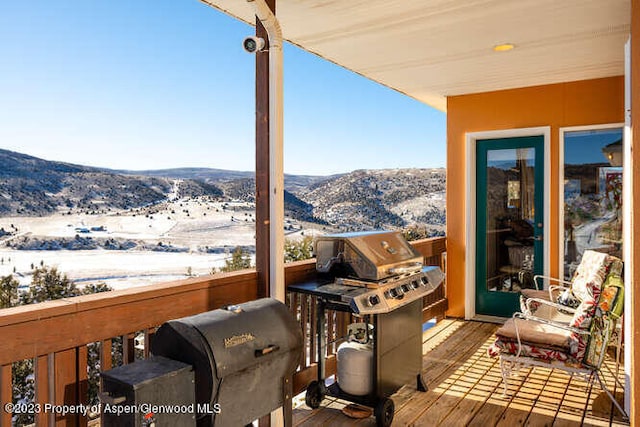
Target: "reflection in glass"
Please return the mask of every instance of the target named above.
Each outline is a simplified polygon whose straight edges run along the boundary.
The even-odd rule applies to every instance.
[[[622,128],[598,130],[567,132],[564,137],[564,243],[564,275],[567,280],[572,276],[585,249],[593,249],[621,257],[622,235]]]
[[[510,149],[491,150],[487,151],[487,194],[486,211],[487,225],[487,286],[489,291],[506,292],[516,292],[525,287],[533,287],[532,274],[534,259],[533,243],[534,239],[534,203],[535,185],[534,178],[535,148]]]

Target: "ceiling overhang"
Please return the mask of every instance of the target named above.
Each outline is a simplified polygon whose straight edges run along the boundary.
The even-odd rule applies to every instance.
[[[276,12],[286,40],[310,52],[445,112],[447,96],[451,96],[620,75],[624,74],[624,44],[630,32],[630,0],[622,0],[313,0],[277,0]],[[226,13],[253,25],[256,21],[250,3],[240,0],[200,0]],[[494,46],[506,43],[514,44],[514,49],[496,53]]]

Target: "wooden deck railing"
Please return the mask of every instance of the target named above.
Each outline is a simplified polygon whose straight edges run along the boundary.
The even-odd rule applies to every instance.
[[[257,275],[253,270],[228,273],[156,285],[77,297],[0,310],[0,403],[13,402],[12,366],[17,366],[15,362],[21,362],[34,373],[29,377],[33,384],[34,395],[32,401],[41,408],[31,407],[37,426],[81,426],[87,424],[87,418],[76,414],[56,414],[42,410],[47,402],[56,405],[91,405],[88,390],[96,380],[97,369],[104,371],[122,363],[126,364],[148,356],[149,343],[157,327],[168,320],[191,315],[219,308],[225,305],[246,302],[257,298]],[[295,391],[301,391],[316,374],[317,360],[315,342],[316,322],[314,298],[288,293],[287,300],[292,312],[300,322],[304,337],[305,349],[299,370],[294,379]],[[329,347],[327,357],[327,374],[335,373],[335,342],[345,331],[352,315],[329,311],[326,327],[329,341],[334,343]],[[414,242],[414,246],[424,255],[427,265],[442,265],[445,248],[445,237]],[[287,264],[285,275],[287,284],[309,280],[315,276],[315,262],[311,260]],[[440,292],[425,301],[424,318],[443,317],[446,309],[446,287],[442,286]],[[0,427],[12,425],[11,414],[0,407]]]

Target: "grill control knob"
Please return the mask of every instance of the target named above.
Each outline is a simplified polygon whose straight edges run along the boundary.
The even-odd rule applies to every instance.
[[[404,293],[404,292],[401,286],[399,286],[394,290],[397,292],[398,298],[402,298]]]
[[[410,283],[410,287],[413,289],[415,289],[419,288],[420,285],[418,281],[414,281]]]
[[[380,303],[380,299],[378,295],[371,295],[370,297],[369,295],[368,301],[371,306],[374,306]]]
[[[426,277],[422,277],[421,280],[423,286],[426,286],[428,283],[428,279]]]
[[[388,295],[392,298],[397,298],[399,295],[398,290],[395,288],[393,288],[388,291]]]
[[[410,291],[411,289],[408,284],[403,284],[401,287],[402,291],[405,293]]]

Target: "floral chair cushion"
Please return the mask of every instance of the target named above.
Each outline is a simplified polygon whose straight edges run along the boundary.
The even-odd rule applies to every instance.
[[[569,331],[545,323],[535,322],[517,318],[509,318],[496,332],[496,336],[504,340],[508,340],[517,341],[518,333],[521,341],[534,345],[550,347],[566,352],[570,350],[570,339],[571,335]],[[518,330],[516,333],[516,325]]]
[[[547,324],[520,319],[511,318],[506,321],[505,324],[496,331],[496,341],[489,347],[488,352],[489,356],[495,357],[502,353],[517,355],[520,347],[520,355],[523,356],[533,357],[544,360],[557,360],[565,362],[575,362],[575,360],[571,355],[571,332]],[[516,321],[520,338],[521,345],[519,348],[516,330]]]
[[[492,357],[496,357],[503,353],[516,355],[520,349],[520,356],[531,357],[548,361],[560,361],[569,364],[576,364],[575,359],[571,357],[568,353],[557,349],[542,346],[538,346],[531,344],[521,343],[520,348],[518,345],[518,342],[513,340],[499,338],[488,348],[488,355]]]
[[[595,287],[599,290],[608,272],[611,260],[609,255],[591,250],[587,250],[583,253],[581,261],[576,271],[572,280],[572,290],[574,295],[581,301],[595,298],[593,292]]]
[[[597,303],[595,316],[590,328],[590,336],[586,346],[583,361],[584,365],[594,366],[598,365],[605,349],[604,341],[612,332],[616,320],[622,315],[623,309],[624,288],[622,278],[617,275],[609,275],[603,287],[598,303]],[[611,322],[606,320],[610,318]]]
[[[622,270],[622,262],[617,258],[610,255],[597,252],[590,250],[584,252],[580,265],[585,267],[578,270],[572,284],[572,290],[574,295],[582,302],[578,307],[570,323],[572,327],[583,329],[589,329],[599,299],[603,283],[608,276],[619,276]]]
[[[622,261],[614,256],[591,250],[586,250],[582,255],[579,266],[571,280],[571,288],[573,295],[581,301],[591,298],[597,299],[599,295],[594,295],[594,287],[600,289],[608,274],[620,275],[622,271]]]
[[[555,302],[573,309],[579,307],[579,303],[587,299],[592,299],[597,301],[598,295],[598,291],[601,287],[604,280],[609,274],[620,275],[622,270],[622,261],[613,256],[591,250],[586,250],[583,255],[579,266],[572,279],[572,284],[570,289],[558,295]],[[528,313],[525,303],[529,299],[533,298],[546,300],[550,300],[549,294],[547,290],[528,289],[522,289],[520,297],[521,312]],[[576,318],[576,325],[581,325],[584,321],[584,327],[588,329],[590,312],[588,309],[585,316],[584,312],[580,314],[580,318]],[[536,311],[540,304],[533,302],[529,305],[532,314]],[[571,315],[573,311],[563,311],[564,313]]]

